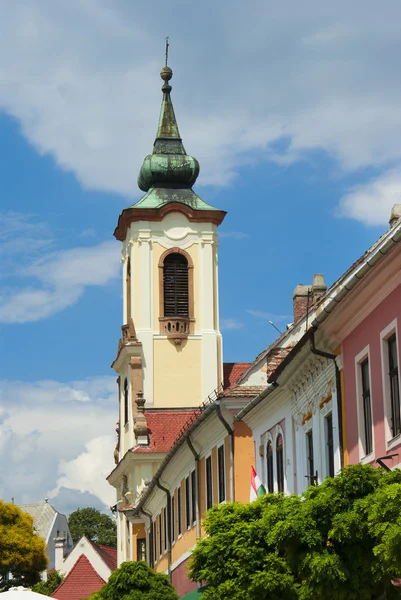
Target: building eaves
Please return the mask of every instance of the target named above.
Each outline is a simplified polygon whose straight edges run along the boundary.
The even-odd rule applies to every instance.
[[[156,486],[165,469],[173,457],[183,445],[190,436],[207,418],[211,413],[215,411],[220,404],[220,399],[216,399],[204,408],[196,420],[191,423],[188,427],[181,435],[170,450],[163,460],[159,468],[149,483],[143,491],[137,503],[133,506],[129,506],[123,509],[122,512],[133,512],[135,516],[138,516],[144,504]]]

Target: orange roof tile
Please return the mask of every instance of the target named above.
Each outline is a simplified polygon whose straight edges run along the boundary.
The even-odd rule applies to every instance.
[[[81,554],[73,567],[63,581],[52,594],[51,597],[61,600],[80,600],[84,598],[89,598],[94,593],[101,589],[105,582],[98,574],[85,555]]]
[[[94,548],[112,572],[117,568],[117,549],[115,548],[97,544],[91,541],[91,543]]]
[[[251,363],[223,363],[223,375],[224,379],[223,386],[224,389],[230,388],[243,374],[248,367],[250,367]]]
[[[192,409],[179,410],[165,409],[152,409],[145,411],[145,415],[149,432],[149,446],[138,446],[132,450],[136,453],[167,453],[171,448],[185,424],[192,418],[197,416],[199,409]]]

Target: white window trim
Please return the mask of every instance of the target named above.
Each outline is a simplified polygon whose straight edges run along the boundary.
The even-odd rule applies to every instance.
[[[176,509],[177,521],[176,519],[177,525],[177,540],[181,539],[183,535],[182,510],[183,505],[182,490],[181,485],[180,485],[176,488],[177,490],[177,498]],[[179,507],[178,496],[180,492],[181,500],[181,515],[179,515],[178,505]],[[181,527],[181,533],[178,533],[179,527],[178,525],[179,521],[178,522],[178,517],[180,517]]]
[[[211,485],[212,495],[211,493],[212,498],[212,508],[214,504],[213,500],[214,498],[213,477],[213,461],[212,452],[210,451],[209,453],[205,455],[205,504],[206,512],[211,507],[207,508],[207,493],[208,489],[207,474],[207,460],[210,456],[211,462]]]
[[[264,475],[265,481],[264,486],[267,492],[268,492],[268,483],[267,462],[267,448],[270,441],[272,446],[273,464],[273,493],[275,490],[275,456],[274,443],[273,438],[270,432],[266,432],[265,437],[265,442],[264,446],[265,450],[265,464]]]
[[[279,434],[281,434],[283,442],[283,464],[284,488],[283,493],[287,493],[286,463],[286,444],[284,432],[281,426],[278,423],[274,428],[274,432],[273,457],[273,462],[274,484],[274,491],[278,493],[278,483],[277,460],[277,439]]]
[[[401,434],[397,434],[393,439],[391,428],[391,394],[388,373],[389,369],[388,348],[387,340],[395,333],[397,342],[397,355],[398,373],[400,377],[400,358],[398,350],[399,339],[398,334],[397,317],[392,322],[387,325],[380,333],[381,366],[382,378],[383,399],[384,419],[384,433],[387,450],[390,450],[401,443]]]
[[[190,531],[193,525],[192,524],[192,488],[191,475],[191,471],[189,471],[184,477],[183,481],[184,479],[185,501],[185,510],[186,519],[187,521],[187,516],[186,495],[186,480],[188,479],[189,500],[190,516],[190,522],[189,526],[185,525],[185,531]]]
[[[321,438],[320,451],[323,458],[322,464],[322,468],[323,472],[319,478],[322,482],[326,477],[329,477],[329,459],[327,443],[327,426],[326,419],[330,413],[332,417],[333,435],[333,448],[334,470],[334,475],[336,475],[335,456],[336,451],[335,438],[334,432],[336,424],[334,418],[333,403],[331,399],[330,401],[326,402],[320,410],[320,416],[319,423],[321,434],[322,432]]]
[[[313,427],[313,413],[311,418],[306,421],[302,427],[303,433],[304,457],[304,475],[307,481],[305,490],[311,483],[309,476],[308,452],[307,437],[308,432],[312,432],[313,457],[314,465],[314,469],[316,473],[315,454],[315,442],[316,444],[315,435],[315,431]]]
[[[192,517],[191,524],[191,528],[195,526],[196,526],[197,520],[196,515],[196,511],[195,509],[195,514],[191,514],[193,513],[192,498],[193,491],[192,486],[192,472],[196,473],[195,474],[195,484],[197,483],[198,479],[198,475],[197,466],[194,467],[196,468],[190,469],[189,474],[190,484],[190,488],[191,516]],[[196,499],[196,504],[199,504],[199,498],[198,491],[199,490],[195,489]],[[198,488],[199,486],[199,481],[198,483]]]
[[[226,504],[227,502],[227,484],[226,461],[226,457],[225,446],[224,441],[223,443],[217,446],[217,450],[216,454],[217,456],[217,481],[218,487],[217,491],[218,495],[218,504]],[[224,500],[220,501],[219,494],[220,489],[219,474],[219,449],[222,448],[223,450],[223,454],[224,476],[224,486],[225,496]],[[213,474],[213,467],[212,469],[212,476]]]
[[[358,440],[359,456],[361,464],[366,464],[373,461],[375,454],[374,418],[373,409],[372,387],[371,376],[371,368],[370,347],[369,344],[355,356],[355,370],[356,392],[357,411],[358,429]],[[365,456],[364,444],[363,440],[365,436],[364,419],[362,400],[362,390],[361,369],[361,365],[367,357],[369,364],[369,375],[370,397],[372,420],[372,452]]]

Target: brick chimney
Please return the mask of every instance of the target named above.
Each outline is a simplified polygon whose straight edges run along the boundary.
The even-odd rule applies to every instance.
[[[296,286],[293,296],[293,303],[294,323],[299,322],[304,316],[309,308],[326,292],[327,288],[325,284],[323,274],[314,274],[312,285],[308,285],[300,284]]]
[[[63,565],[64,563],[64,559],[65,543],[66,541],[64,537],[56,537],[55,539],[54,537],[55,557],[55,570],[62,570]]]

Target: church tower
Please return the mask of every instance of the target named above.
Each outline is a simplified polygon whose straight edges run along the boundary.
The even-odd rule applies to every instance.
[[[227,214],[207,204],[192,189],[199,173],[199,161],[186,153],[180,135],[171,98],[171,86],[172,70],[166,66],[161,71],[163,96],[157,133],[152,153],[145,158],[138,177],[138,185],[145,194],[137,203],[122,211],[114,235],[122,244],[123,280],[123,316],[122,337],[113,367],[119,375],[121,431],[134,421],[143,408],[143,396],[148,408],[176,408],[199,406],[222,382],[222,338],[219,330],[217,228]],[[134,440],[126,439],[125,450],[135,444]],[[139,433],[136,428],[137,443],[141,443]],[[124,448],[120,448],[120,457],[124,452]]]

